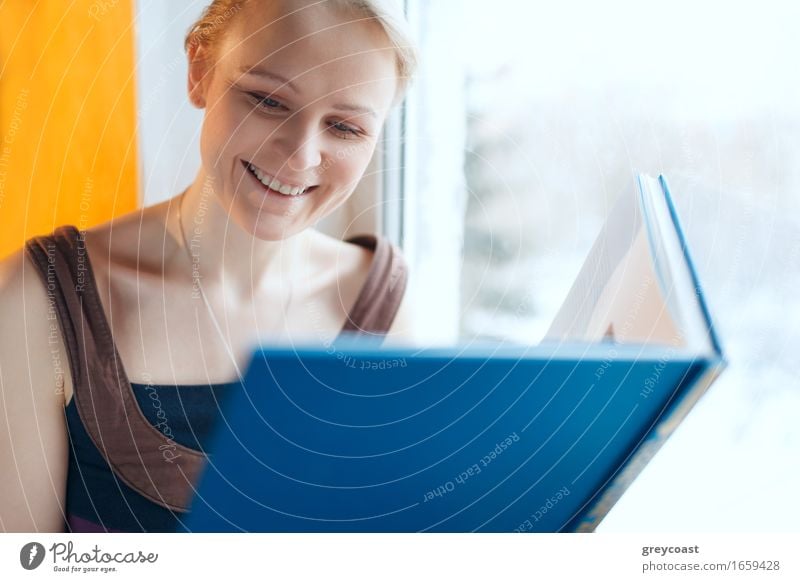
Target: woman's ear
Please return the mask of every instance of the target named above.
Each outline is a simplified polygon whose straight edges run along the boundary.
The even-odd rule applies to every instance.
[[[190,102],[197,108],[202,109],[206,107],[206,91],[211,79],[211,69],[212,61],[210,51],[203,42],[192,41],[189,45],[187,53],[188,59],[188,93]]]

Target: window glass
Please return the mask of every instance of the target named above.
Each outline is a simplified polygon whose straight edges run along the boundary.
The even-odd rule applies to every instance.
[[[433,337],[463,340],[495,338],[534,343],[540,340],[564,298],[614,199],[634,187],[634,173],[666,174],[731,365],[605,521],[603,527],[664,530],[776,528],[800,516],[800,510],[785,507],[800,485],[796,459],[800,392],[795,360],[800,348],[800,124],[800,76],[797,72],[799,6],[793,2],[725,3],[680,0],[664,3],[618,0],[596,2],[458,1],[410,2],[422,47],[423,67],[409,103],[406,239],[416,278],[413,291],[423,331]],[[744,517],[738,510],[747,498],[759,507]]]

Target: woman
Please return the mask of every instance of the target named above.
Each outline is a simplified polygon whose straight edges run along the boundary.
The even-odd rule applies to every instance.
[[[403,258],[385,240],[366,237],[342,243],[311,228],[348,198],[367,167],[389,109],[399,101],[414,67],[414,55],[400,21],[378,0],[215,0],[187,36],[189,98],[195,106],[206,109],[201,136],[201,167],[194,182],[177,197],[80,233],[73,226],[60,227],[49,237],[37,237],[0,265],[0,377],[3,412],[0,429],[0,528],[10,531],[94,531],[179,531],[205,458],[202,452],[218,411],[218,401],[235,388],[253,344],[259,341],[328,342],[344,331],[396,335],[407,330],[400,302],[406,282]]]

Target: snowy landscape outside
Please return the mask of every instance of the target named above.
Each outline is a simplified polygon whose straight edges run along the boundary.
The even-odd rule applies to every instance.
[[[797,3],[641,2],[628,1],[531,3],[520,0],[503,0],[491,3],[469,0],[460,33],[465,57],[467,114],[464,251],[461,285],[461,338],[495,337],[526,341],[540,339],[561,304],[614,199],[634,188],[636,172],[666,175],[730,365],[602,523],[598,531],[797,531],[800,507],[793,499],[800,488],[800,428],[800,381],[797,376],[800,347],[800,115],[800,78],[796,63],[800,40],[794,31],[800,15]]]

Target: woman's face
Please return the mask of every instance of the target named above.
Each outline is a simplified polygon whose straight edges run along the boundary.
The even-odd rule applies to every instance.
[[[192,102],[206,108],[201,137],[201,160],[219,201],[236,224],[261,240],[282,240],[316,223],[348,198],[367,167],[397,88],[395,52],[376,23],[350,16],[324,5],[305,7],[307,1],[249,2],[235,18],[217,49],[213,68],[208,68],[212,60],[191,59],[189,85]]]

